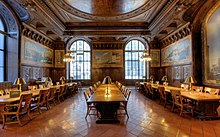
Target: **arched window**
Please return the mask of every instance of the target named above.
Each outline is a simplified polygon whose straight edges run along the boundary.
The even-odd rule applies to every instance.
[[[141,41],[137,40],[132,40],[126,44],[125,49],[125,79],[143,79],[144,75],[146,78],[146,65],[147,63],[143,61],[140,61],[140,56],[142,55],[145,48],[144,44]]]
[[[0,78],[0,82],[3,82],[4,80],[4,73],[5,75],[4,70],[5,59],[4,57],[5,51],[4,53],[5,49],[4,47],[5,43],[4,45],[5,40],[4,31],[5,33],[4,25],[0,17],[0,75],[1,73]]]
[[[77,40],[71,45],[70,50],[74,52],[73,53],[75,57],[76,61],[74,62],[70,62],[70,77],[71,77],[76,80],[90,80],[91,78],[91,51],[90,47],[87,42],[86,42],[82,40]]]

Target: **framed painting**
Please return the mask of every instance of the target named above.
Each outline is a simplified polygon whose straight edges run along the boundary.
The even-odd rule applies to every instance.
[[[219,22],[220,13],[220,9],[218,6],[209,12],[204,24],[203,29],[203,39],[203,59],[204,63],[203,68],[204,72],[203,73],[203,82],[205,85],[218,86],[220,85],[220,56],[219,52],[220,50],[220,46],[219,42],[220,42],[219,38],[220,34],[220,28],[218,23],[215,22]]]
[[[93,51],[92,62],[92,67],[95,68],[108,68],[119,67],[123,67],[123,51],[121,50],[95,50]]]
[[[21,63],[23,64],[36,66],[49,67],[53,67],[53,49],[51,49],[37,42],[26,37],[22,36],[21,53]]]
[[[63,59],[65,52],[64,50],[55,50],[55,68],[64,68],[65,66],[65,61],[64,63]]]
[[[151,49],[150,52],[152,58],[151,63],[151,67],[160,67],[160,50],[158,49]]]
[[[181,39],[174,43],[166,47],[161,50],[161,66],[168,66],[179,65],[188,64],[192,63],[192,48],[191,35],[190,35],[186,37],[182,39]]]

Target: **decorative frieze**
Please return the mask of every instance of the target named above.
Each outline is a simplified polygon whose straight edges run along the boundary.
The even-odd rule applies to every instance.
[[[188,24],[183,27],[179,29],[167,37],[160,41],[161,46],[162,48],[167,46],[179,40],[180,39],[181,39],[191,34],[191,26],[192,25]]]
[[[48,47],[53,49],[54,48],[53,45],[54,44],[52,40],[49,40],[49,39],[45,37],[33,30],[28,29],[30,28],[25,27],[22,31],[22,34],[27,37],[33,40],[42,44],[46,46],[48,46]]]

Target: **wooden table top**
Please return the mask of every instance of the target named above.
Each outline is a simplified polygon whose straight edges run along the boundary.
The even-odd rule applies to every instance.
[[[117,87],[115,84],[101,84],[96,90],[96,91],[88,100],[88,102],[92,103],[105,102],[105,103],[108,102],[122,102],[127,101],[124,96],[121,92]],[[107,91],[107,87],[108,87],[108,91],[109,95],[106,95]]]
[[[12,98],[11,99],[9,95],[3,95],[5,96],[0,96],[0,104],[9,104],[13,102],[21,100],[20,99],[20,97]],[[50,89],[48,88],[42,88],[44,89],[40,89],[25,91],[21,92],[21,94],[27,94],[32,93],[32,95],[33,97],[39,95],[39,91],[45,89]]]

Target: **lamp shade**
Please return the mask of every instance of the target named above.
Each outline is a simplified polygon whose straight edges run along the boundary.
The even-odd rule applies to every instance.
[[[65,77],[63,75],[61,78],[60,76],[60,81],[65,81]]]
[[[161,80],[161,81],[165,81],[166,83],[167,79],[167,76],[163,76]]]
[[[196,83],[196,82],[192,76],[188,76],[185,80],[184,83]]]
[[[53,80],[49,77],[46,77],[45,82],[49,82]]]
[[[26,84],[25,80],[22,78],[17,78],[14,82],[13,84],[16,85],[21,85]]]

